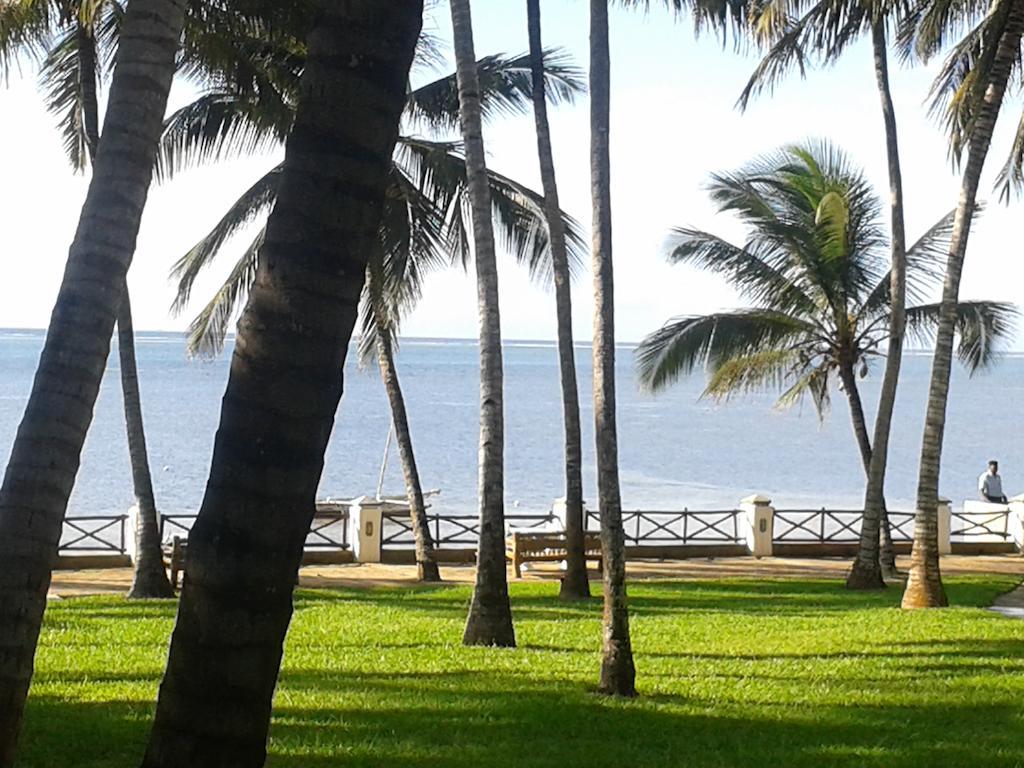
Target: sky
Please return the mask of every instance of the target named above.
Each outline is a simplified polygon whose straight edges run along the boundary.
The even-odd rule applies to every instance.
[[[705,185],[711,173],[736,169],[759,155],[808,138],[827,138],[846,150],[884,196],[888,188],[881,117],[869,45],[854,46],[835,68],[793,76],[742,114],[734,104],[757,60],[707,34],[695,39],[689,20],[676,21],[661,9],[646,14],[612,10],[612,179],[617,335],[622,342],[636,342],[673,316],[706,313],[742,305],[721,278],[665,263],[663,244],[672,226],[696,227],[742,242],[743,228],[710,205]],[[30,64],[0,85],[0,246],[6,256],[0,286],[0,327],[41,328],[47,324],[89,180],[70,172],[53,119],[44,108]],[[216,288],[247,240],[244,234],[223,253],[221,265],[197,282],[194,305],[177,318],[169,312],[174,292],[168,275],[171,265],[210,229],[230,204],[280,158],[273,152],[185,172],[151,191],[129,280],[137,330],[182,330]],[[926,108],[928,89],[936,67],[907,69],[893,61],[892,76],[902,147],[908,233],[911,241],[956,205],[959,187],[941,130]],[[960,296],[1017,302],[1024,273],[1020,252],[1022,204],[1000,205],[992,191],[992,179],[1008,152],[1017,115],[1004,117],[997,131],[981,191],[992,201],[972,234]],[[472,276],[454,271],[430,277],[423,300],[403,326],[407,336],[472,338],[477,334],[476,295]],[[588,228],[590,220],[588,105],[586,99],[552,111],[553,142],[563,207]],[[555,300],[550,289],[531,283],[525,272],[506,258],[499,263],[503,336],[513,339],[554,339]],[[489,166],[539,190],[533,115],[492,122],[484,130]],[[518,0],[473,0],[477,55],[524,52],[527,48],[525,3]],[[588,7],[585,0],[547,0],[544,4],[544,44],[565,47],[582,68],[588,60]],[[581,275],[574,294],[574,332],[581,341],[591,336],[590,273]],[[447,4],[441,3],[428,14],[426,27],[447,42],[451,36]],[[196,91],[189,84],[175,84],[169,110],[187,103]],[[1024,350],[1024,336],[1018,334],[1011,347]]]

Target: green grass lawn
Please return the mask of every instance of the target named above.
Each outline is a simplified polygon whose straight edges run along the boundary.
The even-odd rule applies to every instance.
[[[617,702],[594,694],[600,637],[600,602],[573,606],[558,602],[551,583],[517,584],[512,588],[519,650],[467,649],[458,644],[470,591],[464,587],[399,590],[304,591],[299,595],[276,702],[269,766],[311,768],[330,765],[471,767],[492,766],[880,766],[1024,766],[1024,624],[980,608],[1015,584],[1005,576],[948,579],[952,609],[908,614],[897,609],[899,590],[873,595],[847,594],[836,581],[634,583],[630,588],[640,699]],[[173,602],[138,605],[111,598],[54,602],[47,612],[19,766],[27,767],[124,768],[139,764],[174,614]]]

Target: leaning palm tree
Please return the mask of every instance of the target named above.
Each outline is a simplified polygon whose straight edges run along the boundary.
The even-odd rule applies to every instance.
[[[466,172],[472,216],[474,256],[476,268],[479,322],[480,372],[479,533],[475,585],[463,637],[463,644],[514,647],[516,643],[508,592],[504,539],[504,426],[502,348],[499,308],[498,277],[490,194],[482,130],[483,120],[469,0],[450,0],[462,131],[466,148]]]
[[[585,557],[585,519],[583,499],[581,422],[572,326],[571,272],[564,225],[560,208],[547,106],[541,24],[540,0],[527,0],[527,8],[534,110],[545,213],[550,242],[557,315],[557,340],[562,396],[564,439],[566,569],[561,581],[560,596],[565,599],[584,599],[590,596]]]
[[[47,106],[58,118],[66,152],[74,169],[81,172],[94,163],[99,140],[99,89],[104,79],[104,66],[116,45],[118,30],[124,14],[123,5],[113,0],[91,4],[59,3],[50,20],[52,27],[33,41],[47,49],[40,71],[40,84],[46,95]],[[147,452],[136,364],[131,306],[126,285],[117,320],[120,373],[136,508],[134,576],[128,595],[134,598],[157,598],[174,596],[163,565],[159,537],[159,523]],[[10,23],[0,43],[5,49],[17,42],[23,51],[31,54],[35,46],[15,35]],[[34,8],[43,4],[43,0],[35,0],[22,6],[21,24],[26,24]],[[17,51],[7,51],[7,55],[0,53],[0,79],[3,75],[3,64]],[[2,13],[12,13],[9,7]]]
[[[867,480],[858,554],[846,584],[854,590],[884,587],[884,577],[897,577],[895,557],[884,499],[884,489],[889,440],[901,365],[906,322],[906,244],[903,188],[895,105],[891,92],[889,72],[889,28],[900,23],[906,12],[906,3],[874,0],[820,0],[805,6],[797,3],[798,17],[792,17],[793,7],[773,2],[755,6],[751,13],[751,29],[758,42],[767,45],[768,50],[741,96],[740,104],[745,108],[751,95],[763,88],[772,86],[798,64],[802,73],[808,61],[821,60],[826,66],[835,63],[851,44],[864,34],[870,34],[873,56],[874,74],[882,109],[890,190],[891,250],[889,336],[885,368],[874,427],[872,451],[866,468]]]
[[[416,41],[422,21],[422,0],[356,1],[318,4],[294,127],[288,139],[278,201],[269,221],[252,292],[241,320],[203,503],[190,537],[185,581],[152,731],[142,765],[149,768],[264,765],[272,701],[293,606],[292,594],[312,516],[326,448],[343,388],[342,371],[357,312],[368,256],[376,246],[388,175]]]
[[[968,30],[949,53],[933,88],[935,110],[945,113],[953,158],[959,165],[964,149],[967,154],[948,252],[922,444],[917,494],[917,515],[910,574],[902,602],[904,608],[940,607],[947,604],[939,567],[937,506],[939,475],[955,333],[957,328],[959,288],[982,172],[1005,95],[1012,80],[1024,85],[1021,63],[1021,43],[1024,32],[1024,3],[1019,0],[994,0],[989,4],[959,4],[941,0],[931,0],[917,5],[904,30],[903,42],[907,50],[926,60],[944,50],[950,36]],[[1024,124],[1022,120],[1008,163],[999,176],[1006,192],[1023,179],[1020,163],[1024,160]]]
[[[66,510],[109,351],[109,345],[151,178],[184,18],[184,0],[131,0],[126,10],[99,152],[26,410],[13,446],[0,493],[0,648],[0,767],[12,766],[48,589]],[[30,30],[49,29],[48,4]]]
[[[854,168],[844,153],[826,142],[811,142],[762,157],[736,173],[714,175],[709,189],[721,213],[733,213],[750,229],[746,242],[739,246],[710,233],[691,229],[677,229],[670,241],[669,258],[674,263],[693,265],[722,275],[753,305],[749,308],[703,316],[677,318],[643,340],[636,353],[641,383],[656,392],[702,365],[709,370],[705,396],[724,399],[742,391],[781,388],[778,406],[787,407],[809,395],[821,418],[827,412],[834,383],[840,387],[848,400],[854,433],[865,468],[870,464],[871,442],[858,384],[889,339],[891,267],[884,255],[889,247],[881,219],[882,204],[861,171]],[[1011,333],[1016,310],[1013,304],[977,300],[959,304],[957,316],[961,358],[972,373],[994,363],[998,344]],[[907,250],[907,286],[911,297],[919,298],[937,285],[939,258],[949,239],[952,216],[945,216]],[[906,309],[909,336],[923,341],[938,327],[939,304],[920,304]]]

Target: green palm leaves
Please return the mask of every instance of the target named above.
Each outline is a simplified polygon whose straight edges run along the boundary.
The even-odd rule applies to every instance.
[[[471,256],[465,162],[460,142],[411,135],[411,128],[425,128],[436,133],[458,126],[458,95],[454,73],[410,91],[405,114],[408,130],[396,146],[380,236],[380,250],[371,260],[361,322],[361,350],[364,355],[374,352],[379,331],[395,336],[400,320],[420,299],[424,277],[432,271],[452,265],[466,266]],[[157,171],[165,177],[192,166],[270,148],[281,142],[291,128],[293,92],[287,87],[274,98],[253,98],[251,93],[213,90],[168,117]],[[550,249],[541,195],[493,170],[489,175],[496,232],[504,247],[540,282],[548,281],[551,274]],[[267,214],[275,203],[280,166],[263,176],[236,201],[212,230],[173,266],[172,276],[179,284],[173,310],[180,313],[189,303],[195,279],[212,263],[230,238]],[[189,349],[195,354],[216,354],[221,350],[227,331],[253,280],[263,232],[258,233],[237,261],[227,278],[189,327]],[[529,56],[489,56],[479,61],[484,117],[498,117],[528,111],[532,97]],[[562,52],[554,50],[545,52],[546,92],[553,103],[572,101],[584,90],[583,75]],[[586,239],[577,221],[564,216],[571,265],[578,267],[586,256]]]
[[[882,205],[865,178],[839,149],[824,141],[789,147],[759,159],[735,173],[714,175],[709,190],[720,211],[735,214],[747,227],[750,235],[742,246],[701,230],[675,229],[668,242],[669,261],[689,264],[723,275],[753,308],[702,316],[676,318],[643,340],[635,358],[642,386],[654,392],[703,366],[710,376],[704,395],[719,398],[750,390],[779,390],[779,406],[789,406],[809,394],[820,415],[828,408],[830,380],[843,368],[863,373],[888,339],[889,286],[888,243],[881,219]],[[1017,309],[999,302],[964,302],[958,316],[959,356],[972,371],[992,363],[1001,340],[1011,332]],[[952,218],[946,215],[908,251],[908,291],[917,301],[938,285]],[[938,323],[938,305],[921,305],[908,309],[908,334],[919,341],[928,338]]]

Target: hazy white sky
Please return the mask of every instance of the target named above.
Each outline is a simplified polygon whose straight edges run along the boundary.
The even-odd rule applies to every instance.
[[[851,49],[838,68],[792,79],[741,115],[733,105],[755,62],[708,36],[695,40],[689,23],[674,23],[665,11],[635,14],[613,11],[613,118],[612,157],[618,337],[624,341],[636,341],[673,315],[702,313],[737,305],[737,299],[720,279],[664,263],[660,246],[670,226],[696,226],[738,239],[743,235],[734,222],[715,214],[702,187],[711,172],[732,169],[760,153],[810,137],[829,137],[863,165],[882,193],[888,189],[880,116],[868,46]],[[0,242],[5,256],[0,291],[0,327],[46,327],[87,183],[69,172],[52,117],[42,108],[34,72],[27,70],[0,92]],[[138,329],[183,329],[189,318],[169,315],[172,291],[167,275],[171,263],[209,230],[230,203],[274,163],[274,155],[232,161],[180,175],[169,185],[152,189],[130,281]],[[910,238],[914,238],[956,204],[959,182],[948,164],[944,138],[923,107],[933,70],[906,70],[893,63],[893,76],[901,133]],[[973,233],[962,296],[1017,301],[1022,277],[1020,203],[1001,207],[994,199]],[[564,207],[586,225],[590,224],[588,109],[586,101],[552,113],[556,160]],[[470,277],[454,273],[432,277],[425,300],[404,326],[408,336],[476,336],[475,291]],[[554,301],[549,291],[532,285],[522,271],[505,261],[500,276],[504,336],[546,340],[554,337]],[[487,126],[484,133],[491,164],[497,170],[539,187],[532,115]],[[526,50],[525,2],[518,0],[473,0],[478,55]],[[587,3],[582,0],[546,0],[545,44],[567,47],[582,67],[587,63]],[[582,277],[575,295],[575,332],[581,340],[591,335],[590,276]],[[988,196],[992,178],[1007,153],[1015,115],[1001,122],[982,191]],[[199,282],[194,297],[208,298],[242,241],[226,256],[222,270]],[[451,37],[447,5],[440,5],[426,22],[443,38]],[[184,103],[193,93],[181,85],[172,93],[172,107]]]

